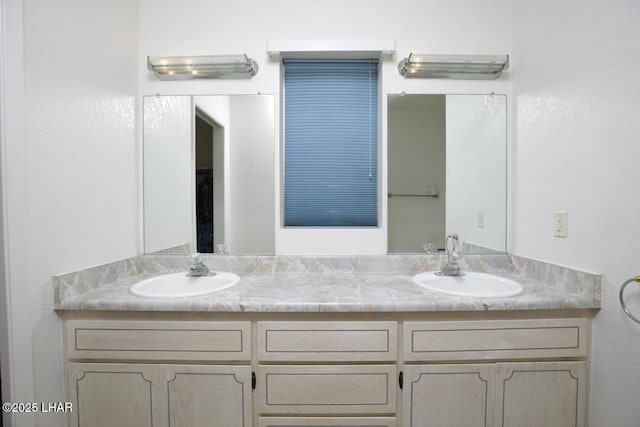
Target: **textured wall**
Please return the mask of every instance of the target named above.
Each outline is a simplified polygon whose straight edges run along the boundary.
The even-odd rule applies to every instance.
[[[33,359],[34,401],[64,401],[61,325],[57,314],[52,311],[52,275],[136,255],[139,251],[139,203],[138,148],[136,144],[136,101],[138,85],[137,68],[138,5],[127,0],[88,2],[68,0],[41,1],[29,0],[24,2],[25,114],[24,159],[6,159],[10,162],[25,162],[26,177],[17,177],[25,183],[26,211],[19,213],[29,229],[23,237],[23,248],[28,261],[28,268],[20,271],[21,291],[31,295],[29,306],[12,308],[30,313],[31,324],[16,325],[15,333],[32,338],[33,355],[23,355]],[[38,424],[47,426],[64,425],[64,415],[40,415]]]
[[[640,419],[638,400],[640,345],[640,327],[625,316],[618,302],[618,291],[623,281],[640,273],[640,220],[640,169],[637,164],[640,157],[640,78],[637,71],[640,66],[640,3],[634,0],[598,1],[562,1],[514,2],[514,57],[513,77],[516,106],[513,224],[513,253],[605,274],[604,303],[594,322],[591,374],[591,426],[636,427]],[[568,211],[568,239],[556,238],[552,236],[552,213],[557,210]],[[640,314],[639,292],[628,295],[636,313]]]

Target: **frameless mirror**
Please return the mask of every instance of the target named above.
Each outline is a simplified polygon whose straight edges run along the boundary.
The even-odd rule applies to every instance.
[[[192,253],[273,254],[274,250],[275,180],[274,95],[159,96],[144,96],[143,150],[144,232],[145,253]]]
[[[458,233],[465,253],[504,253],[506,249],[506,95],[459,95],[399,94],[388,96],[388,249],[389,253],[418,253],[443,251],[447,234]]]

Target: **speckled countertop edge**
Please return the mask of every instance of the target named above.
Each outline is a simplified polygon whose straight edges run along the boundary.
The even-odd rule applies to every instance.
[[[143,298],[132,295],[128,288],[134,283],[144,278],[168,272],[186,270],[190,257],[177,255],[145,255],[54,277],[54,308],[58,310],[168,311],[239,312],[381,312],[526,310],[549,309],[592,309],[600,307],[602,276],[529,259],[505,255],[466,255],[461,262],[465,270],[490,273],[514,279],[523,284],[524,290],[519,296],[505,298],[470,298],[449,296],[427,290],[413,283],[412,278],[416,273],[437,270],[447,259],[442,255],[394,255],[341,257],[287,256],[204,256],[203,260],[213,270],[236,272],[242,279],[235,287],[211,295],[189,298],[162,299]]]

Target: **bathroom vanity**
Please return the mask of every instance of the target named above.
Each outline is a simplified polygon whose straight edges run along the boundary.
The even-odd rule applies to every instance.
[[[238,286],[210,296],[172,300],[146,299],[130,295],[129,286],[146,275],[124,277],[100,286],[81,285],[81,274],[56,277],[57,306],[64,319],[68,399],[75,405],[69,421],[71,426],[155,426],[218,425],[227,427],[334,426],[414,427],[430,425],[491,426],[549,425],[586,426],[590,318],[599,307],[600,276],[574,271],[561,271],[557,283],[543,282],[540,275],[555,276],[554,268],[534,266],[527,261],[519,267],[537,277],[518,275],[512,271],[517,258],[487,265],[486,258],[478,259],[477,269],[518,278],[526,289],[522,295],[508,298],[464,298],[441,295],[420,288],[411,282],[412,275],[439,262],[438,257],[422,256],[405,261],[398,257],[343,259],[328,267],[326,259],[249,260],[211,267],[235,271],[242,277]]]

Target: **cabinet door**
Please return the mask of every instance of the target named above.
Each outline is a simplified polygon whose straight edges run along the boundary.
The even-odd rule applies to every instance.
[[[166,391],[168,408],[169,426],[194,427],[199,427],[207,425],[217,425],[227,427],[250,427],[252,423],[251,380],[251,366],[208,366],[168,365],[166,371],[163,387]]]
[[[73,404],[74,411],[70,418],[70,426],[75,427],[167,427],[171,426],[196,427],[211,425],[212,420],[223,427],[252,427],[251,366],[182,365],[71,363],[69,367],[70,400]]]
[[[494,413],[495,367],[490,364],[467,364],[463,365],[421,365],[405,366],[403,393],[403,425],[409,427],[446,426],[484,427],[493,425]]]
[[[155,367],[147,365],[117,364],[68,364],[69,380],[69,397],[74,409],[70,416],[70,426],[75,427],[109,427],[113,426],[126,427],[150,427],[163,425],[153,422],[163,415],[157,411],[161,401],[158,397],[157,382],[155,378],[157,371]]]
[[[585,427],[586,395],[586,362],[539,362],[537,363],[510,363],[498,364],[496,368],[497,386],[496,412],[497,426],[512,427]]]

